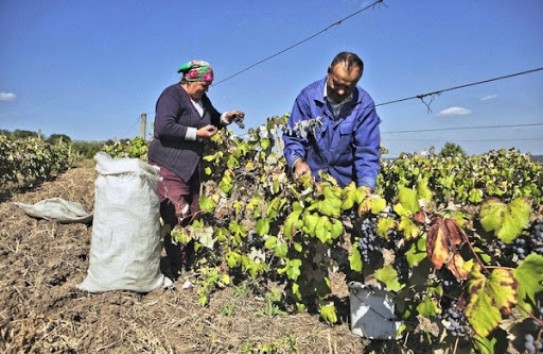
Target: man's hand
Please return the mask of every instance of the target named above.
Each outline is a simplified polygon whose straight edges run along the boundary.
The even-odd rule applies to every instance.
[[[297,180],[300,176],[305,175],[311,175],[311,170],[309,166],[306,162],[302,160],[299,160],[293,164],[293,171],[294,179]]]
[[[216,127],[212,125],[207,125],[203,127],[202,127],[197,130],[196,135],[199,138],[209,138],[216,134],[218,130],[217,127]]]

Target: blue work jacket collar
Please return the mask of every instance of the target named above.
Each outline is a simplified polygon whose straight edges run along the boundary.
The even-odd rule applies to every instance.
[[[325,111],[331,118],[333,115],[329,108],[327,104],[326,98],[324,97],[325,87],[327,80],[326,76],[318,82],[314,87],[313,97],[316,105]],[[356,86],[352,93],[352,100],[346,103],[342,109],[342,113],[346,108],[350,113],[355,106],[361,103],[361,99],[362,95],[360,94],[360,90],[358,86]]]

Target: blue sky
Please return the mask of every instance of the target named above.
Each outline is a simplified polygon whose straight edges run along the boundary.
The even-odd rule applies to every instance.
[[[347,20],[300,45],[225,81],[220,81],[326,28],[337,21],[370,5],[373,1],[344,0],[264,1],[259,0],[199,1],[190,6],[188,1],[81,0],[0,0],[0,129],[41,131],[46,136],[54,133],[65,134],[76,140],[104,140],[112,138],[130,138],[139,134],[139,114],[147,113],[150,127],[154,117],[154,105],[161,91],[178,80],[177,67],[190,59],[209,60],[215,71],[215,86],[210,88],[209,96],[218,110],[240,109],[246,112],[246,127],[257,127],[269,117],[289,112],[296,96],[304,86],[323,77],[334,54],[344,50],[357,52],[365,62],[365,72],[360,84],[378,104],[524,71],[543,67],[543,1],[473,0],[438,1],[432,0],[388,0]],[[445,142],[457,143],[469,153],[482,153],[493,149],[514,147],[531,154],[543,154],[543,70],[534,73],[451,91],[425,98],[427,105],[417,99],[376,107],[380,116],[383,143],[393,157],[402,152],[418,152],[433,146],[439,151]],[[239,135],[245,131],[233,128]]]

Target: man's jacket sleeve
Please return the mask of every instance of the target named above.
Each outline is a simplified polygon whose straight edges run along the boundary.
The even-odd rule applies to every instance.
[[[297,130],[296,132],[294,128],[299,121],[309,118],[309,110],[307,102],[307,99],[300,95],[296,99],[287,124],[287,128],[282,137],[285,145],[284,150],[284,154],[288,167],[292,168],[294,163],[299,159],[305,159],[306,149],[308,142],[307,137],[303,137]]]
[[[356,174],[356,186],[367,186],[374,190],[377,178],[380,168],[380,150],[381,136],[379,126],[381,120],[377,114],[373,102],[362,111],[362,117],[358,122],[359,125],[356,130],[354,142],[354,162]]]

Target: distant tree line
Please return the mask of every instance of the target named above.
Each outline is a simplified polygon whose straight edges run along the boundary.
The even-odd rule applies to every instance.
[[[84,158],[93,158],[96,153],[102,150],[106,142],[104,141],[75,141],[65,134],[51,134],[50,136],[46,137],[39,132],[37,132],[26,130],[21,130],[17,129],[13,131],[9,131],[4,129],[0,129],[0,135],[4,135],[11,139],[15,139],[38,138],[50,144],[60,144],[65,143],[71,145],[72,151],[77,153]]]

